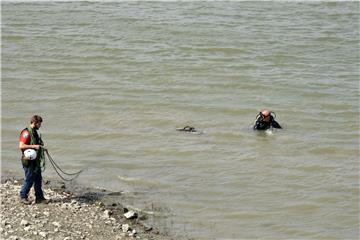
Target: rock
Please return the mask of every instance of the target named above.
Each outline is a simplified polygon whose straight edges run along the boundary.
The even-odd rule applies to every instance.
[[[147,232],[152,230],[153,228],[151,226],[144,224],[145,231],[147,231]]]
[[[28,226],[29,224],[29,222],[28,221],[23,219],[23,221],[22,219],[20,225],[23,226]]]
[[[134,229],[129,233],[129,237],[135,237],[137,233],[135,229]]]
[[[105,210],[103,214],[103,217],[107,219],[110,217],[110,213],[109,210]]]
[[[52,225],[58,228],[62,227],[61,226],[60,223],[56,222],[52,222]]]
[[[80,210],[82,208],[81,205],[77,204],[74,206],[75,211],[76,210]]]
[[[137,218],[138,214],[135,212],[131,210],[129,211],[124,214],[125,218],[130,219],[132,219]]]
[[[13,239],[28,240],[33,239],[42,240],[79,240],[84,239],[88,240],[93,239],[119,240],[130,239],[129,234],[134,239],[143,239],[143,235],[144,228],[138,220],[143,217],[141,213],[129,210],[122,212],[124,205],[115,201],[107,202],[105,206],[101,201],[93,199],[89,202],[81,198],[77,198],[72,195],[63,194],[61,190],[52,191],[44,187],[44,193],[47,197],[57,200],[49,205],[41,205],[35,204],[28,206],[18,204],[18,196],[21,186],[14,186],[11,182],[6,189],[1,183],[0,196],[1,211],[0,226],[0,239]],[[147,232],[145,236],[151,236],[151,239],[155,239],[168,240],[168,238],[153,238],[155,232]],[[35,199],[33,190],[29,195],[30,199]],[[141,230],[141,233],[137,232],[134,228],[138,230],[138,226]],[[136,219],[127,221],[126,219]],[[74,209],[77,209],[75,214]]]
[[[127,224],[123,224],[122,227],[122,231],[125,233],[131,230],[130,226]]]
[[[8,239],[13,240],[20,240],[23,239],[17,236],[12,236]]]

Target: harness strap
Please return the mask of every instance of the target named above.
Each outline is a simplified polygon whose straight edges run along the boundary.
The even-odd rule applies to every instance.
[[[36,165],[37,168],[35,170],[41,169],[41,171],[45,171],[45,157],[44,150],[41,146],[37,151],[36,149],[37,154]],[[30,145],[43,145],[43,142],[40,136],[38,134],[36,139],[35,137],[34,132],[30,125],[27,129],[29,132],[31,137],[30,140]]]

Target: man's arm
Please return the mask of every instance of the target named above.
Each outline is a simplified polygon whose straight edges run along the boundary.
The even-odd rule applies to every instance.
[[[26,129],[25,129],[21,132],[20,136],[19,147],[20,150],[30,149],[34,149],[38,150],[40,147],[40,145],[30,145],[31,141],[31,135],[30,135],[28,130]]]
[[[272,123],[272,127],[275,128],[282,129],[282,128],[279,124],[278,122],[274,121]]]
[[[263,124],[261,120],[262,119],[258,119],[255,123],[253,127],[254,130],[262,130],[263,126]]]
[[[21,141],[19,143],[19,148],[22,150],[28,149],[30,148],[38,150],[40,147],[40,145],[28,145],[24,143]]]

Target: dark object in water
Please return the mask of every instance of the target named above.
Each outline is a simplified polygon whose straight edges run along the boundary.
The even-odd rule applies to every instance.
[[[197,131],[194,127],[188,126],[183,127],[185,128],[180,128],[176,129],[179,131],[192,132],[197,132]]]
[[[265,130],[273,128],[277,128],[281,129],[282,128],[278,122],[276,120],[275,122],[276,115],[274,112],[266,110],[262,110],[256,117],[256,119],[253,128],[255,130]]]

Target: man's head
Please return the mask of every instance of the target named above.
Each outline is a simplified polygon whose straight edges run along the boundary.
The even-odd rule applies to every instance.
[[[263,120],[267,122],[269,122],[271,118],[270,115],[271,115],[269,110],[265,110],[267,109],[263,110],[262,109],[261,113],[263,117]]]
[[[42,121],[43,121],[41,117],[37,115],[35,115],[31,117],[30,123],[32,128],[36,130],[38,130],[41,126]]]

